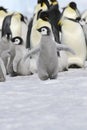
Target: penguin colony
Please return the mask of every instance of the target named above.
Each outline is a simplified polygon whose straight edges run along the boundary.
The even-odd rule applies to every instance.
[[[68,71],[69,68],[85,68],[85,62],[87,59],[87,11],[85,11],[81,14],[75,2],[71,1],[63,8],[61,12],[59,6],[59,1],[55,0],[37,0],[37,5],[35,6],[33,14],[31,18],[29,19],[25,16],[19,12],[8,12],[8,10],[3,7],[0,7],[0,82],[2,82],[6,81],[6,75],[12,76],[12,77],[20,75],[21,76],[31,75],[35,73],[37,73],[38,77],[42,80],[52,79],[56,79],[58,75],[59,72],[64,71]]]

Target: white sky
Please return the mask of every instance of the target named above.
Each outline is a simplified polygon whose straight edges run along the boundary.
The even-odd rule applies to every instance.
[[[14,10],[15,11],[16,10],[22,12],[33,12],[34,8],[35,4],[36,6],[37,0],[0,0],[0,6],[3,6],[9,9],[10,10]],[[75,1],[77,3],[78,7],[81,11],[85,10],[87,7],[87,0],[72,0]],[[61,8],[67,5],[71,0],[58,0],[60,7]]]

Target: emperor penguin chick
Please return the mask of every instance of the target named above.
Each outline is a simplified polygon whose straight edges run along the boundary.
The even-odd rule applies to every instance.
[[[52,31],[49,27],[45,26],[44,26],[40,28],[38,28],[38,31],[42,34],[40,44],[40,46],[35,49],[32,49],[25,58],[25,60],[28,56],[36,53],[39,52],[38,60],[37,63],[37,67],[38,75],[41,80],[47,80],[48,78],[52,79],[56,79],[57,78],[58,70],[58,60],[57,51],[63,50],[68,51],[72,53],[74,52],[69,48],[64,45],[58,44],[52,39],[53,36]]]
[[[30,69],[30,58],[29,57],[25,60],[24,61],[24,57],[27,53],[28,51],[29,50],[24,47],[26,46],[23,46],[23,41],[21,37],[14,37],[12,40],[13,44],[15,44],[15,56],[13,62],[13,69],[16,74],[17,72],[17,75],[25,75],[23,76],[28,75],[30,75],[31,74]]]

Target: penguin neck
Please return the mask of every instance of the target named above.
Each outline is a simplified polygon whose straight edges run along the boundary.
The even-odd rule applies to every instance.
[[[51,35],[43,35],[41,38],[41,44],[42,46],[46,46],[46,45],[50,44],[49,39],[52,40],[53,40]]]
[[[77,19],[75,18],[79,16],[76,11],[69,7],[65,9],[63,13],[63,17],[67,17],[70,18],[75,19]]]
[[[58,5],[58,2],[56,1],[54,2],[50,2],[50,5]]]

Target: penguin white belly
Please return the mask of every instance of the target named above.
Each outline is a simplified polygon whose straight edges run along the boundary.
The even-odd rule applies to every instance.
[[[21,37],[22,28],[22,24],[20,20],[18,20],[14,17],[13,16],[10,27],[12,32],[12,37],[20,36]]]
[[[87,24],[86,24],[83,26],[83,30],[85,34],[86,44],[86,61],[87,59]]]
[[[68,57],[65,51],[60,51],[60,56],[58,56],[58,71],[61,72],[67,70],[68,70]]]
[[[70,66],[71,64],[75,64],[81,67],[83,67],[85,62],[86,56],[86,44],[84,34],[82,28],[79,23],[73,22],[69,23],[68,21],[68,27],[66,26],[64,27],[63,25],[62,30],[62,34],[61,39],[62,37],[61,41],[62,43],[67,45],[71,48],[73,49],[76,54],[74,55],[73,55],[69,53],[67,53],[68,55],[68,65]]]
[[[26,24],[22,22],[22,27],[21,36],[24,42],[24,46],[26,46],[26,40],[28,28],[28,24]]]
[[[30,69],[31,73],[37,73],[37,66],[38,54],[34,55],[30,60]]]
[[[21,75],[25,75],[23,76],[30,75],[31,74],[30,69],[30,58],[27,58],[24,62],[24,59],[21,60],[18,66],[18,74]]]
[[[36,26],[35,24],[32,28],[30,40],[31,42],[31,48],[33,48],[37,46],[40,42],[41,38],[41,34],[36,30]]]
[[[2,28],[3,21],[7,14],[4,14],[0,16],[0,31]]]

